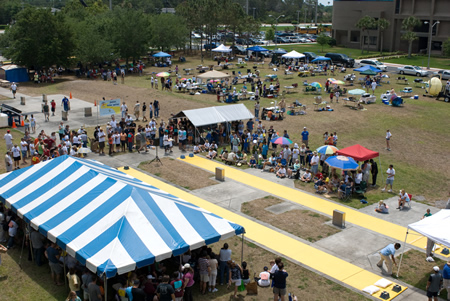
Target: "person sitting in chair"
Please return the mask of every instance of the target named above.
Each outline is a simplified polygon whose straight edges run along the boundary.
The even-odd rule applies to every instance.
[[[259,274],[259,278],[257,277],[255,277],[255,281],[257,281],[258,285],[262,287],[269,287],[270,285],[270,273],[268,272],[268,268],[266,265],[264,268],[264,271]]]
[[[324,179],[323,178],[319,178],[314,184],[314,188],[316,189],[316,193],[325,193],[327,191],[326,187],[326,183]]]
[[[305,173],[301,176],[301,181],[304,182],[308,183],[310,182],[312,177],[309,169],[307,169]]]
[[[402,189],[399,195],[398,203],[398,207],[396,209],[402,210],[404,205],[407,203],[405,202],[410,202],[410,200],[409,195],[404,191],[406,190]]]
[[[385,213],[385,214],[389,213],[389,207],[381,200],[380,200],[377,207],[375,209],[376,212],[381,213]]]
[[[346,194],[346,188],[347,186],[344,181],[340,181],[340,184],[338,190],[338,198],[343,199]]]

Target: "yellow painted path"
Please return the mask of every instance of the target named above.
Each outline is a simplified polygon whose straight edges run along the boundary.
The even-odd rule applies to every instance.
[[[138,179],[143,181],[184,200],[244,227],[246,231],[246,237],[280,254],[297,261],[348,285],[360,291],[367,286],[372,285],[382,277],[315,248],[244,217],[193,195],[145,174],[139,171],[132,169],[125,170],[121,167],[120,170]],[[391,291],[394,284],[383,290],[389,291],[390,297],[389,301],[408,288],[402,286],[402,291],[398,293]],[[380,292],[374,294],[373,297],[379,298]]]
[[[215,173],[215,168],[219,167],[225,170],[225,177],[280,197],[301,205],[323,213],[329,216],[333,216],[333,210],[338,210],[346,213],[346,222],[354,224],[392,238],[397,241],[404,242],[407,228],[378,218],[348,207],[323,199],[315,196],[262,178],[212,160],[206,159],[198,156],[179,159],[195,166]],[[422,249],[426,248],[426,238],[423,236],[413,231],[409,231],[407,239],[407,243],[418,247]]]

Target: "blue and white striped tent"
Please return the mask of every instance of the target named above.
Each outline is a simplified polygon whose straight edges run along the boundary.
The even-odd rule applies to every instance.
[[[63,156],[26,168],[0,175],[0,195],[3,201],[28,223],[91,270],[99,275],[105,273],[108,278],[134,270],[136,266],[142,267],[164,259],[182,254],[190,248],[193,249],[244,233],[244,228],[121,172],[97,162],[68,156]]]

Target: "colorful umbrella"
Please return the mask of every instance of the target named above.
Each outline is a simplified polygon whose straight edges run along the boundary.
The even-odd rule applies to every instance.
[[[354,90],[350,90],[349,89],[348,94],[353,95],[361,95],[365,93],[366,93],[366,91],[361,89],[352,89]]]
[[[313,86],[317,88],[322,88],[322,85],[321,84],[317,82],[314,82],[309,85],[312,86]]]
[[[184,81],[188,80],[186,79],[188,78],[182,78],[179,80]]]
[[[215,80],[211,79],[210,82],[211,83],[215,82],[219,82],[221,81],[217,79]]]
[[[335,78],[329,78],[326,80],[332,82],[336,80]]]
[[[331,155],[336,153],[338,150],[339,149],[334,146],[330,145],[326,145],[319,147],[316,151],[321,154]]]
[[[278,137],[276,138],[271,140],[271,143],[277,144],[284,145],[292,144],[292,141],[290,139],[283,137]]]
[[[353,158],[339,155],[340,156],[332,156],[326,159],[325,163],[331,167],[343,170],[356,170],[359,166],[358,164]]]
[[[170,75],[170,73],[166,72],[161,72],[155,75],[158,77],[169,77]]]
[[[335,80],[330,82],[333,84],[341,85],[346,83],[345,82],[341,80]]]

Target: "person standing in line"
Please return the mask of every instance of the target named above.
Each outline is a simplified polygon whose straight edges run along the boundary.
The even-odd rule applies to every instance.
[[[274,301],[278,301],[280,299],[279,298],[283,301],[285,300],[286,290],[286,278],[288,277],[288,273],[284,270],[284,265],[281,261],[278,265],[278,270],[274,273],[273,278],[274,285],[273,287]]]
[[[372,187],[375,187],[376,185],[378,171],[378,167],[376,162],[372,159],[369,160],[369,161],[371,165],[372,182]]]
[[[149,119],[152,120],[153,118],[153,104],[154,103],[150,102],[148,107],[149,111]]]
[[[388,192],[392,192],[393,185],[395,173],[395,170],[392,164],[390,164],[388,169],[386,173],[387,173],[386,185],[385,186],[382,190],[382,192],[386,191],[388,185],[390,185],[390,190],[389,188]]]
[[[9,151],[7,151],[5,157],[5,163],[6,171],[8,172],[12,171],[13,167],[13,162],[11,156],[11,152]]]
[[[222,285],[228,281],[229,277],[229,270],[228,261],[230,261],[232,252],[228,247],[229,247],[227,243],[226,242],[220,250],[219,255],[219,269],[220,281],[220,285]]]
[[[211,271],[210,270],[209,292],[216,292],[219,290],[214,286],[216,286],[217,272],[218,266],[218,262],[216,258],[211,258],[208,254],[207,258],[209,259],[209,264]]]
[[[12,148],[11,151],[13,155],[14,165],[14,169],[20,169],[19,162],[20,164],[21,157],[21,153],[20,149],[16,143]]]
[[[396,243],[394,244],[390,244],[384,248],[379,252],[381,257],[379,262],[377,264],[378,267],[381,268],[383,267],[383,262],[386,262],[387,270],[387,274],[391,276],[392,276],[392,269],[393,265],[397,265],[395,261],[395,252],[401,248],[401,244],[400,243]]]
[[[126,118],[127,113],[128,109],[126,104],[125,103],[124,101],[120,107],[121,115],[122,118]]]
[[[4,138],[7,150],[10,151],[12,149],[13,145],[13,136],[11,134],[9,129],[8,128],[6,135],[5,133]]]
[[[388,129],[386,133],[386,150],[391,151],[390,146],[390,140],[392,136],[392,135],[389,129]]]
[[[98,132],[99,150],[99,155],[105,155],[104,151],[105,145],[106,135],[101,127],[99,132]]]
[[[102,301],[102,297],[101,293],[100,288],[97,284],[97,275],[93,274],[92,273],[92,278],[90,283],[88,284],[88,288],[89,300],[92,301]]]
[[[175,291],[173,287],[169,284],[170,278],[168,275],[164,275],[162,279],[162,282],[157,286],[156,293],[157,297],[153,300],[166,301],[175,301]]]
[[[429,276],[426,287],[428,300],[431,301],[434,299],[434,301],[438,301],[438,295],[443,282],[443,278],[440,272],[440,268],[438,266],[434,266],[433,269],[434,273]]]
[[[443,289],[446,289],[447,291],[447,300],[450,301],[450,261],[449,259],[445,265],[444,264],[442,276],[443,278]]]

